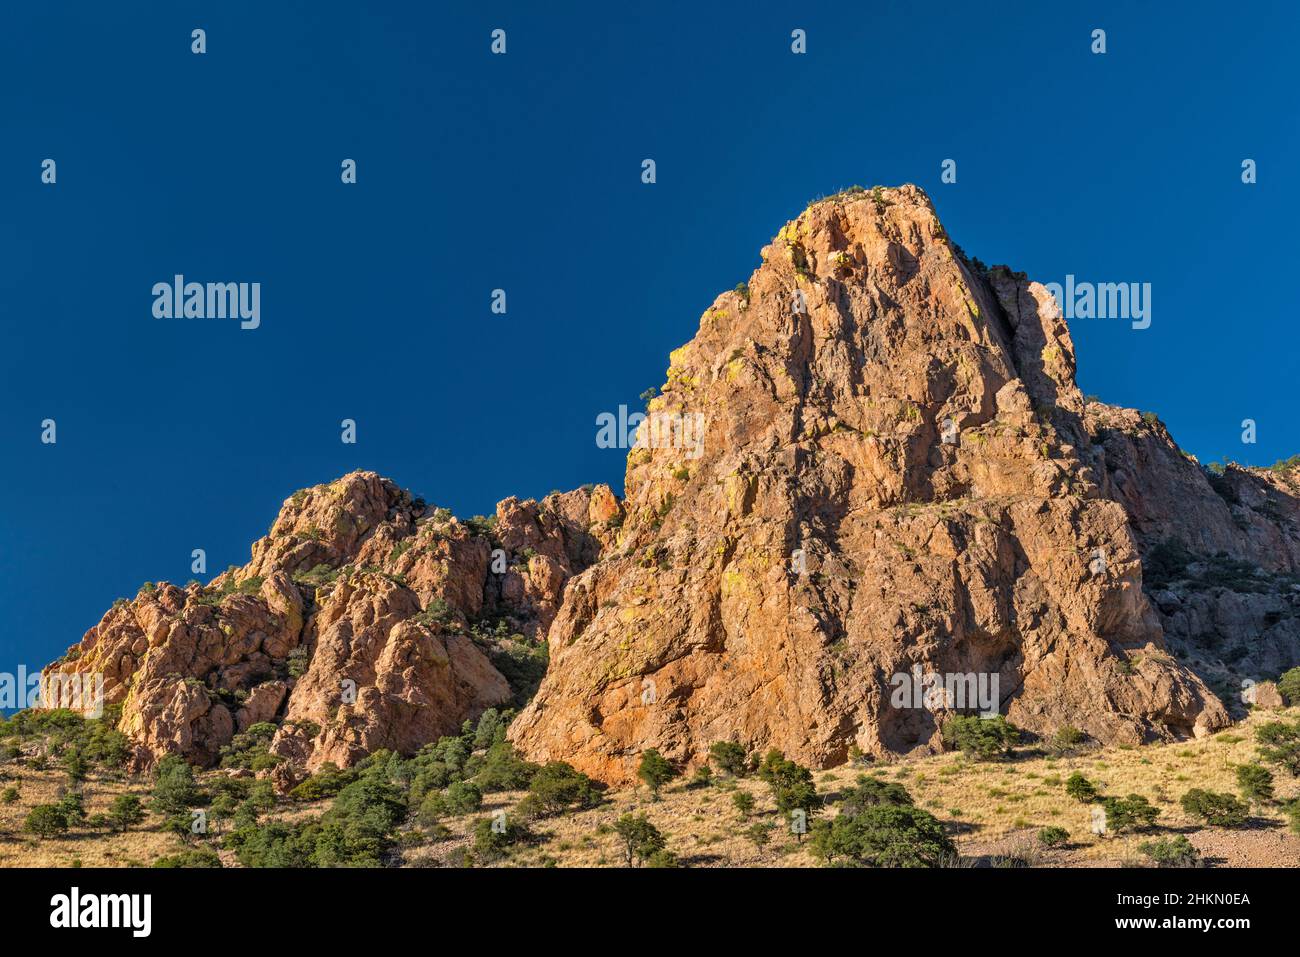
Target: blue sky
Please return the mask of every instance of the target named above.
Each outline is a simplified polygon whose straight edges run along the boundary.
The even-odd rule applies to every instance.
[[[490,511],[498,499],[603,481],[621,487],[624,453],[595,447],[595,418],[662,381],[668,352],[691,337],[713,296],[750,276],[762,245],[812,198],[851,185],[918,183],[931,194],[952,238],[988,264],[1005,262],[1037,279],[1151,282],[1152,328],[1084,319],[1073,325],[1084,392],[1159,413],[1183,445],[1200,456],[1262,464],[1300,451],[1292,290],[1297,202],[1296,12],[1293,4],[1182,5],[1057,3],[900,3],[639,4],[386,3],[374,14],[356,4],[215,2],[7,4],[0,17],[0,493],[0,671],[43,665],[146,580],[189,580],[191,549],[206,548],[210,572],[242,561],[290,492],[364,466],[464,515]],[[153,319],[151,287],[179,273],[200,281],[261,282],[262,325]],[[490,31],[507,30],[507,55],[489,53]],[[357,420],[357,445],[339,442],[341,419]],[[340,183],[342,159],[358,161],[358,184]],[[40,422],[56,419],[58,444],[40,444]],[[492,289],[507,290],[507,315],[489,312]],[[1242,159],[1257,160],[1259,183],[1241,184]],[[1258,444],[1242,445],[1240,422],[1257,420]],[[807,30],[808,53],[790,53],[792,29]],[[207,30],[207,54],[189,52],[194,27]],[[1092,29],[1107,30],[1107,54],[1090,53]],[[57,160],[57,184],[40,183],[42,159]],[[657,160],[658,183],[639,182],[645,157]],[[945,158],[957,160],[958,183],[939,182]]]

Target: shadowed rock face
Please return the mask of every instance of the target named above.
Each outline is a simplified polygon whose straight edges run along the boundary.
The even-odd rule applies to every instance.
[[[1216,475],[1179,449],[1161,422],[1152,415],[1089,402],[1086,421],[1096,443],[1104,448],[1108,493],[1124,504],[1141,548],[1146,572],[1144,584],[1157,608],[1170,650],[1203,677],[1238,714],[1253,694],[1247,689],[1300,663],[1300,464],[1293,460],[1268,469],[1228,466]]]
[[[483,621],[523,642],[541,639],[559,607],[564,582],[596,558],[621,509],[609,488],[600,486],[531,501],[505,500],[490,527],[461,523],[444,510],[431,508],[373,472],[354,472],[336,481],[297,493],[285,502],[269,534],[253,546],[250,564],[223,572],[206,587],[146,586],[134,600],[118,602],[50,672],[103,674],[107,704],[122,704],[122,728],[135,743],[134,768],[147,767],[163,754],[176,753],[203,765],[214,764],[235,734],[261,721],[281,724],[270,749],[285,759],[275,774],[285,786],[328,761],[344,767],[379,748],[411,752],[515,695],[490,658],[496,647],[484,638]]]
[[[571,582],[550,634],[552,664],[536,698],[511,727],[512,737],[529,758],[566,760],[609,782],[631,779],[639,751],[652,746],[678,762],[699,762],[712,742],[732,739],[752,748],[775,747],[816,768],[843,761],[852,746],[877,754],[935,744],[942,715],[890,705],[891,677],[911,671],[997,674],[1003,714],[1027,729],[1047,733],[1069,723],[1108,743],[1200,733],[1225,724],[1225,710],[1209,690],[1165,651],[1158,615],[1143,592],[1138,552],[1124,504],[1107,495],[1103,451],[1089,440],[1068,330],[1047,290],[999,269],[983,275],[954,250],[921,190],[905,187],[823,200],[781,230],[744,292],[723,293],[703,316],[697,337],[673,354],[662,394],[650,403],[650,414],[703,423],[701,444],[633,449],[626,470],[626,518],[618,546]]]

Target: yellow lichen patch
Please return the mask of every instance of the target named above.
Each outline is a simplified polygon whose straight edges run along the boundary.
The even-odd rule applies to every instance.
[[[734,568],[730,568],[723,572],[721,593],[724,598],[734,595],[747,593],[749,589],[749,583],[746,577]]]
[[[629,451],[627,460],[629,468],[648,463],[652,457],[650,450],[644,447],[635,447]]]
[[[678,368],[670,368],[668,371],[668,377],[665,390],[679,384],[688,390],[697,387],[698,381],[696,377]]]

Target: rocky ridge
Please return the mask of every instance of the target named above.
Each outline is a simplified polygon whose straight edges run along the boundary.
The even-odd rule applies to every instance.
[[[748,283],[715,299],[693,340],[672,354],[666,381],[628,458],[623,502],[604,486],[498,505],[494,523],[460,521],[367,471],[292,496],[246,566],[226,571],[207,586],[152,586],[113,608],[53,670],[102,671],[142,767],[169,751],[211,765],[237,732],[271,721],[282,785],[328,761],[343,766],[380,747],[409,752],[491,707],[524,700],[531,690],[501,672],[547,639],[551,660],[540,686],[510,728],[513,743],[531,760],[563,760],[607,782],[626,783],[648,746],[685,766],[703,761],[710,743],[726,739],[825,768],[857,752],[878,755],[937,749],[947,708],[897,708],[890,700],[894,677],[912,672],[997,676],[997,708],[1018,726],[1046,735],[1069,724],[1106,743],[1181,738],[1224,727],[1242,677],[1273,674],[1300,659],[1296,472],[1227,468],[1216,475],[1183,454],[1155,418],[1085,399],[1077,387],[1071,334],[1046,288],[1001,266],[988,270],[951,243],[923,191],[910,187],[849,191],[814,204],[780,230]]]
[[[253,545],[251,562],[218,575],[209,585],[147,584],[133,600],[120,600],[50,672],[102,672],[107,703],[122,705],[121,727],[135,743],[134,767],[147,767],[164,753],[178,753],[201,765],[213,765],[235,734],[264,721],[279,725],[269,750],[286,759],[276,771],[284,785],[329,761],[343,768],[379,747],[409,752],[495,706],[512,703],[517,693],[497,666],[536,652],[558,608],[565,580],[594,560],[621,510],[609,488],[597,486],[536,501],[504,500],[492,518],[461,522],[444,509],[432,508],[373,472],[354,472],[336,481],[297,493],[285,502],[268,535]]]

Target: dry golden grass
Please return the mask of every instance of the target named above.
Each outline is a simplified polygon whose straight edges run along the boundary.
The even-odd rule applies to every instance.
[[[20,797],[13,804],[0,804],[0,867],[92,867],[147,866],[160,856],[175,852],[181,844],[176,837],[158,830],[159,815],[147,814],[145,822],[124,833],[89,832],[84,827],[59,837],[40,839],[22,833],[23,822],[31,808],[39,804],[57,802],[67,778],[61,771],[24,769],[0,784],[0,789],[18,784]],[[88,817],[106,813],[113,799],[121,793],[144,794],[141,784],[108,779],[92,774],[84,786],[85,806]],[[21,777],[20,785],[13,779]]]
[[[1236,767],[1256,761],[1254,728],[1265,721],[1300,717],[1300,708],[1284,712],[1261,712],[1212,737],[1181,743],[1089,749],[1068,757],[1022,756],[1010,761],[977,762],[952,753],[860,767],[846,766],[815,774],[820,793],[833,795],[852,786],[860,774],[869,773],[904,784],[920,806],[954,827],[957,847],[964,857],[998,855],[1030,844],[1044,866],[1112,866],[1143,863],[1136,846],[1155,837],[1183,831],[1206,855],[1244,866],[1300,866],[1300,836],[1286,831],[1286,818],[1276,806],[1252,808],[1252,816],[1275,826],[1231,831],[1205,827],[1185,815],[1177,802],[1192,787],[1237,794]],[[513,852],[501,866],[621,866],[624,859],[612,824],[624,813],[644,813],[668,838],[668,848],[689,866],[801,867],[819,864],[778,817],[766,785],[751,778],[694,790],[675,784],[655,803],[644,789],[616,793],[601,807],[534,822],[539,841]],[[1090,807],[1067,797],[1063,782],[1078,770],[1106,796],[1143,795],[1161,811],[1155,834],[1092,836]],[[489,794],[480,813],[446,821],[452,837],[406,848],[405,863],[456,865],[477,820],[501,808],[510,809],[523,795]],[[1038,849],[1033,835],[1049,824],[1065,828],[1071,835],[1069,847],[1048,851]],[[1300,782],[1275,769],[1276,797],[1282,800],[1300,796]],[[755,822],[772,822],[771,844],[759,849],[743,833]],[[746,819],[732,805],[731,789],[746,789],[755,798],[755,811]]]
[[[1300,708],[1282,712],[1261,712],[1214,736],[1194,741],[1138,747],[1097,748],[1058,758],[1024,753],[1009,761],[973,762],[958,754],[903,758],[891,763],[843,767],[815,774],[819,791],[833,798],[866,772],[903,784],[921,806],[952,827],[959,851],[967,858],[986,858],[1031,845],[1036,862],[1046,866],[1097,866],[1142,863],[1136,846],[1154,835],[1093,836],[1090,832],[1091,808],[1066,796],[1063,783],[1075,771],[1083,773],[1105,795],[1141,794],[1160,810],[1158,837],[1183,832],[1206,856],[1224,863],[1248,866],[1300,866],[1300,836],[1287,831],[1285,818],[1276,805],[1252,808],[1256,822],[1251,828],[1228,831],[1204,827],[1184,814],[1178,801],[1192,787],[1237,794],[1235,768],[1256,761],[1255,727],[1268,720],[1300,718]],[[819,865],[778,814],[766,785],[755,779],[722,779],[696,790],[675,782],[656,802],[644,788],[611,793],[600,807],[533,821],[534,842],[514,849],[499,866],[622,867],[624,853],[612,826],[623,813],[643,813],[668,837],[668,848],[687,866],[804,867]],[[126,834],[81,832],[41,841],[21,833],[22,821],[33,805],[56,801],[65,779],[61,772],[23,770],[19,801],[0,807],[0,866],[143,866],[183,848],[179,838],[161,831],[158,814]],[[457,866],[462,864],[476,822],[502,808],[508,812],[524,797],[523,792],[487,794],[481,811],[444,821],[449,835],[431,840],[427,829],[412,824],[402,830],[401,855],[405,866]],[[131,791],[146,799],[146,784],[93,777],[86,784],[88,816],[105,812],[114,796]],[[1068,847],[1047,851],[1038,850],[1033,835],[1048,824],[1063,827],[1072,835]],[[1277,799],[1300,798],[1300,781],[1274,768]],[[327,801],[311,805],[284,805],[271,816],[294,820],[324,811]],[[771,824],[769,844],[758,847],[746,833],[754,824]],[[754,811],[744,816],[733,804],[734,792],[747,791],[754,799]],[[220,853],[225,865],[237,864],[229,852]]]

